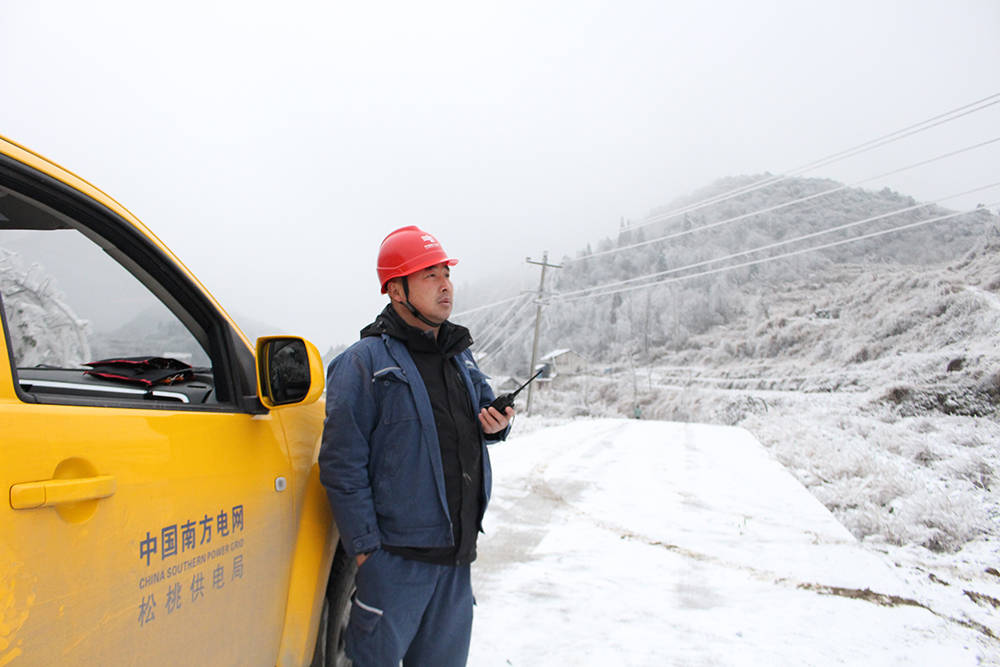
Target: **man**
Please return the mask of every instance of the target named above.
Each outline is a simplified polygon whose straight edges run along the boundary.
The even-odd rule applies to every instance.
[[[473,342],[467,329],[449,322],[454,300],[449,267],[456,265],[433,236],[411,225],[389,233],[380,246],[377,269],[381,290],[391,301],[373,323],[362,329],[361,339],[332,361],[328,371],[327,410],[319,467],[346,553],[358,561],[356,587],[346,637],[346,652],[357,667],[382,666],[443,667],[466,664],[471,633],[473,601],[469,566],[476,556],[476,540],[490,494],[491,475],[486,442],[505,439],[514,411],[508,407],[503,414],[488,406],[495,397],[468,349]]]

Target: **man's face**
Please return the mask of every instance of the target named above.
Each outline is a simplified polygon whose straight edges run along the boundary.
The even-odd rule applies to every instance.
[[[445,262],[416,272],[407,276],[409,287],[410,301],[416,309],[430,319],[436,321],[444,321],[450,316],[453,306],[453,288],[450,278],[450,268]],[[401,284],[396,287],[400,298],[405,300]]]

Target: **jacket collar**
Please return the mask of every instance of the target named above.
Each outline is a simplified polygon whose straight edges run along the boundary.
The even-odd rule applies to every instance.
[[[469,348],[474,343],[468,328],[446,321],[441,325],[436,339],[430,331],[423,331],[406,323],[389,303],[372,323],[361,330],[361,338],[386,335],[401,341],[412,351],[421,352],[439,352],[447,358],[451,358]]]

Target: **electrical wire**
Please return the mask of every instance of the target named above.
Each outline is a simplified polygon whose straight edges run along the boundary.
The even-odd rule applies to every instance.
[[[720,257],[621,281],[583,288],[575,291],[558,293],[552,296],[562,299],[590,292],[597,292],[586,296],[597,296],[615,293],[602,291],[609,288],[629,284],[679,272],[790,244],[894,216],[907,212],[928,207],[955,198],[998,186],[998,182],[931,201],[900,209],[793,238]],[[480,333],[480,349],[485,350],[495,342],[509,328],[506,323],[515,320],[522,310],[532,302],[531,295],[522,294],[468,310],[453,316],[453,318],[512,302],[525,298],[520,304],[515,304],[484,333]],[[720,224],[759,213],[772,211],[782,207],[812,199],[851,186],[841,186],[832,190],[822,192],[780,205],[713,224]],[[999,137],[994,139],[917,163],[889,173],[893,173],[957,154],[975,148],[1000,141]],[[490,352],[480,352],[485,355]]]
[[[462,319],[464,314],[453,315],[450,319],[461,323],[472,331],[476,332],[477,342],[490,335],[499,325],[497,323],[502,321],[512,310],[516,309],[518,304],[515,300],[509,309],[500,318],[492,317],[493,313],[481,308],[480,310],[483,314],[479,317],[475,317],[470,321]]]
[[[452,318],[462,317],[473,313],[507,303],[515,300],[524,295],[518,295],[487,304],[459,312],[452,315]]]
[[[841,185],[824,191],[789,201],[692,228],[675,232],[647,240],[594,253],[575,259],[565,261],[571,263],[633,249],[681,237],[778,210],[876,180],[917,168],[967,152],[999,142],[1000,137],[997,137],[952,151],[848,184]],[[640,227],[629,228],[636,229]]]
[[[508,331],[517,326],[516,322],[525,322],[520,328],[524,328],[532,322],[533,318],[525,318],[521,320],[510,320],[510,323],[500,332],[490,340],[488,345],[483,345],[483,353],[487,355],[491,355],[495,356],[502,349],[509,338]]]
[[[912,135],[985,109],[1000,103],[1000,92],[998,92],[887,134],[789,170],[778,176],[773,176],[652,217],[647,221],[631,228],[638,229],[695,210],[751,192],[792,177],[889,144]]]
[[[508,337],[494,350],[480,354],[482,358],[488,360],[494,359],[514,341],[517,340],[519,336],[527,331],[527,329],[533,325],[533,318],[528,318],[523,326]]]
[[[556,294],[555,298],[563,298],[591,292],[600,291],[595,296],[606,293],[601,290],[651,279],[751,254],[762,251],[793,244],[808,239],[854,227],[935,205],[948,200],[1000,186],[1000,181],[982,186],[927,202],[895,210],[860,220],[846,223],[800,236],[764,245],[727,255],[624,280]],[[968,212],[957,212],[957,216]]]
[[[954,212],[949,214],[939,216],[842,240],[789,252],[773,256],[677,277],[634,286],[625,287],[617,290],[567,297],[560,295],[553,295],[552,299],[562,301],[573,301],[596,296],[607,296],[690,279],[754,265],[761,264],[810,252],[821,250],[913,228],[953,218],[969,212]],[[985,205],[989,207],[999,205],[1000,201],[996,201]]]
[[[483,356],[490,354],[484,351],[503,335],[509,324],[531,301],[528,294],[519,294],[519,295],[480,306],[454,314],[449,319],[456,321],[472,313],[479,312],[504,304],[513,302],[512,306],[501,316],[488,326],[480,329],[478,322],[465,325],[471,330],[475,327],[477,331],[477,339],[475,343],[478,355]],[[517,303],[517,299],[524,299],[521,303]]]
[[[478,345],[478,349],[486,350],[496,342],[499,337],[503,336],[509,327],[511,322],[515,321],[526,307],[532,303],[532,299],[527,295],[520,295],[525,297],[524,301],[509,310],[500,318],[496,322],[492,328],[480,336],[481,341]]]

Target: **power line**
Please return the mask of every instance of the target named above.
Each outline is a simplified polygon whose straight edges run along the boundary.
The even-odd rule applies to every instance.
[[[792,175],[814,169],[883,145],[970,114],[1000,103],[1000,92],[998,92],[919,122],[793,169],[786,175],[773,177],[714,196],[679,209],[656,216],[632,229],[638,229],[739,195],[748,193],[787,179]],[[998,138],[951,152],[889,172],[858,181],[851,185],[842,186],[794,200],[772,207],[650,240],[584,256],[580,258],[565,260],[571,263],[626,250],[700,231],[800,203],[828,194],[920,166],[996,142]],[[456,313],[452,318],[457,318],[517,300],[522,295],[518,295]]]
[[[683,271],[786,245],[883,219],[918,209],[934,205],[939,202],[1000,186],[1000,181],[945,197],[937,200],[904,208],[782,241],[660,272],[626,280],[552,295],[552,299],[570,301],[597,296],[605,296],[722,272],[837,246],[956,217],[968,212],[955,212],[843,240],[760,259],[669,279],[608,291],[608,287],[615,287]],[[497,334],[489,342],[483,344],[482,358],[494,358],[530,326],[530,319],[495,350],[485,351],[486,347],[495,342],[507,327],[499,324]],[[512,322],[531,301],[526,299],[509,317],[502,318],[506,322]],[[997,205],[992,203],[986,206]]]
[[[598,292],[586,296],[598,296],[609,292],[598,291],[629,284],[691,269],[795,243],[801,241],[895,216],[900,214],[935,205],[944,201],[1000,186],[1000,181],[993,183],[937,199],[937,200],[895,210],[860,220],[846,223],[822,230],[722,256],[616,282],[593,286],[572,291],[555,294],[556,298],[565,298],[588,292]],[[960,215],[968,212],[958,212],[954,215]]]
[[[787,171],[782,175],[761,180],[658,215],[635,227],[640,228],[719,202],[754,191],[797,175],[877,148],[982,110],[1000,103],[1000,91],[975,101],[876,138]]]
[[[484,357],[493,354],[487,349],[492,345],[503,335],[509,325],[531,301],[524,293],[515,296],[480,306],[454,314],[451,319],[457,320],[470,314],[493,308],[508,303],[512,303],[511,307],[484,330],[477,332],[477,338],[476,342],[478,354]],[[523,299],[520,304],[516,303],[519,299]]]
[[[514,341],[518,339],[519,336],[527,331],[527,329],[533,325],[533,320],[529,318],[530,319],[526,319],[525,324],[504,340],[496,349],[491,352],[483,353],[482,356],[484,360],[488,359],[493,360]]]
[[[467,326],[469,326],[471,330],[472,326],[477,327],[477,342],[481,343],[487,338],[501,325],[502,321],[508,318],[512,312],[516,311],[520,306],[516,299],[507,300],[494,305],[502,305],[509,302],[511,306],[498,316],[493,313],[486,312],[481,319],[477,319],[474,324],[470,322]]]
[[[929,164],[996,143],[1000,141],[1000,137],[991,139],[968,146],[867,178],[789,201],[692,228],[675,232],[651,239],[590,254],[568,262],[575,262],[646,246],[658,242],[670,240],[752,217],[758,215],[771,212],[853,187]]]
[[[523,295],[518,295],[480,306],[453,314],[452,318],[462,317],[473,313],[500,305],[513,301],[521,297]]]
[[[967,214],[967,212],[954,212],[949,214],[923,220],[842,240],[789,252],[773,256],[700,272],[620,289],[611,291],[565,297],[561,295],[553,295],[553,299],[565,301],[573,301],[596,296],[606,296],[694,278],[782,259],[810,252],[821,250],[925,225]],[[996,201],[985,205],[989,207],[999,205],[1000,201]]]
[[[515,301],[502,315],[498,317],[483,331],[479,333],[479,339],[478,344],[481,349],[485,349],[492,345],[497,337],[501,335],[508,326],[510,321],[516,319],[524,309],[531,301],[527,298],[523,298],[521,302]]]
[[[501,317],[497,319],[492,328],[488,330],[488,333],[482,336],[482,340],[478,345],[478,349],[485,350],[496,343],[499,338],[509,329],[510,323],[516,320],[527,306],[531,304],[532,300],[526,295],[520,295],[524,300],[510,309]]]

